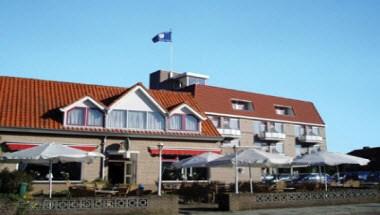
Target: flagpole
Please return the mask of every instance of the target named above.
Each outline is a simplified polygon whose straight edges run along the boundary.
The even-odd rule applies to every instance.
[[[170,60],[170,68],[169,68],[172,73],[173,71],[174,55],[174,49],[173,44],[172,37],[171,33],[172,35],[172,31],[170,28],[169,32],[170,31],[171,38],[170,45],[169,62]]]

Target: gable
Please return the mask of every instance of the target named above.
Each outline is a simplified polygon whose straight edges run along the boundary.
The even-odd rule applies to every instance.
[[[195,115],[198,119],[202,120],[205,120],[206,118],[204,117],[199,113],[192,108],[188,105],[184,103],[176,107],[170,111],[169,115],[180,114],[190,114]]]
[[[149,95],[144,89],[138,86],[135,89],[130,91],[125,94],[113,104],[109,107],[110,110],[114,109],[133,110],[139,111],[158,112],[164,113],[166,112],[163,108],[159,106],[157,102],[151,97]]]
[[[61,111],[65,112],[75,107],[92,108],[96,108],[103,111],[104,110],[104,106],[101,104],[95,101],[95,100],[88,96],[86,96],[60,109]]]

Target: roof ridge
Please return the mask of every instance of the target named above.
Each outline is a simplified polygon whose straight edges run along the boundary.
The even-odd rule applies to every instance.
[[[312,101],[297,99],[280,96],[277,96],[261,93],[252,92],[244,90],[240,90],[228,88],[216,86],[208,85],[196,84],[192,84],[196,87],[194,89],[195,91],[197,87],[204,87],[215,88],[220,89],[233,91],[243,93],[255,94],[258,95],[270,97],[283,99],[295,101],[302,102],[310,103],[313,104],[313,102]],[[192,86],[191,84],[189,87]]]
[[[47,82],[51,82],[59,84],[72,84],[89,86],[98,87],[106,87],[117,88],[123,90],[127,90],[131,87],[124,87],[108,85],[98,84],[85,83],[81,82],[65,81],[52,80],[48,79],[36,78],[31,78],[12,76],[6,76],[0,75],[0,79],[5,78],[15,79],[22,80],[36,81]],[[138,82],[134,85],[141,84],[141,82],[140,82]]]

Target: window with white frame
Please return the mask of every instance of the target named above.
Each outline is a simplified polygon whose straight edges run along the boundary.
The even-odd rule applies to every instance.
[[[194,131],[198,131],[199,129],[199,121],[194,115],[188,114],[173,114],[169,119],[169,129],[174,130],[179,130]]]
[[[163,130],[165,127],[165,118],[161,114],[157,112],[136,111],[128,110],[130,111],[124,110],[112,110],[109,114],[108,121],[109,127],[114,128],[123,128],[138,129],[142,129]]]
[[[185,116],[185,126],[186,130],[195,131],[199,130],[198,129],[198,119],[192,115],[189,115],[189,114]]]
[[[128,128],[135,129],[146,129],[146,112],[142,111],[128,111],[127,118],[128,119],[127,124]]]
[[[115,109],[110,112],[108,116],[108,123],[109,127],[114,128],[127,128],[127,111],[125,110],[117,110]]]
[[[268,132],[283,133],[284,133],[284,127],[283,123],[275,122],[268,122],[269,125]]]
[[[96,108],[76,107],[67,112],[66,120],[66,124],[68,125],[83,126],[93,126],[102,127],[103,125],[104,117],[103,112]]]
[[[169,124],[169,129],[174,130],[182,130],[182,115],[176,114],[177,115],[173,115],[170,117]]]
[[[163,116],[160,113],[156,112],[148,112],[147,119],[147,128],[150,129],[159,130],[163,130],[165,127],[165,120]]]
[[[238,100],[233,100],[231,101],[232,105],[232,108],[235,110],[252,111],[253,111],[253,107],[252,102],[248,101]]]
[[[289,106],[284,106],[276,105],[274,106],[275,110],[275,113],[279,115],[290,116],[294,116],[294,112],[293,108]]]
[[[239,124],[239,119],[237,118],[223,117],[222,126],[222,128],[231,129],[239,129],[240,125]]]

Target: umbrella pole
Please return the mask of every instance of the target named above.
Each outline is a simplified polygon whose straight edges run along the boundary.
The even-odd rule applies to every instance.
[[[49,163],[49,197],[51,200],[52,196],[52,160],[50,160]]]
[[[322,183],[322,179],[321,166],[318,166],[319,174],[319,183],[321,184]],[[319,187],[319,186],[318,185],[318,187]]]
[[[327,174],[326,167],[324,167],[325,177],[324,175],[325,189],[326,193],[328,191],[327,182]]]
[[[251,167],[249,164],[249,170],[250,184],[250,192],[253,193],[253,185],[252,174]]]

